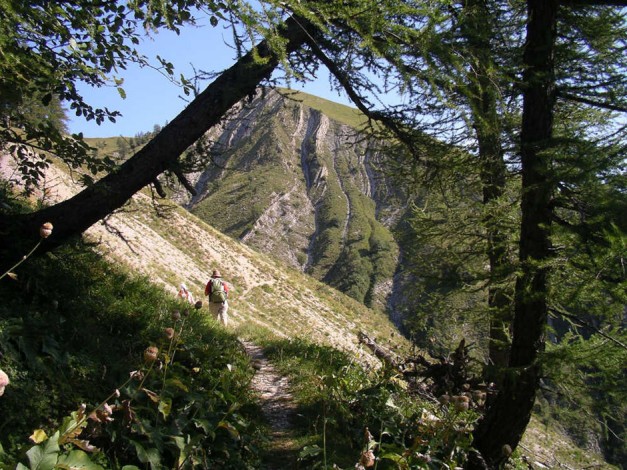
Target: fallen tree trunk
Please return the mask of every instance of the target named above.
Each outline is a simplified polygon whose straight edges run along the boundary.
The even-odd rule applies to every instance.
[[[358,339],[360,344],[363,344],[369,348],[375,356],[379,359],[386,365],[394,369],[399,369],[401,361],[399,357],[390,351],[387,350],[378,345],[374,339],[372,339],[362,332],[358,332]]]
[[[71,237],[80,234],[95,223],[122,206],[137,192],[154,181],[162,173],[173,166],[183,152],[194,143],[209,129],[220,122],[223,116],[238,102],[255,92],[256,88],[264,79],[268,79],[278,65],[281,58],[279,53],[272,50],[266,41],[262,41],[256,47],[219,76],[145,146],[116,170],[71,198],[53,206],[27,214],[0,214],[0,268],[7,269],[24,255],[15,249],[16,241],[24,241],[33,245],[39,241],[39,227],[45,222],[51,222],[54,227],[52,235],[41,243],[36,254],[41,254],[63,244]],[[299,49],[311,33],[302,19],[297,21],[290,17],[279,34],[286,40],[285,55]]]

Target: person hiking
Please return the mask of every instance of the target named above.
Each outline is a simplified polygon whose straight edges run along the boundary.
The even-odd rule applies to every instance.
[[[226,328],[228,321],[228,300],[228,287],[226,283],[222,281],[220,272],[216,269],[214,270],[210,279],[207,283],[205,289],[205,295],[208,296],[209,310],[219,322],[220,321]]]
[[[178,297],[186,301],[191,304],[195,303],[194,299],[193,294],[189,291],[184,283],[180,283],[180,288],[178,292]]]

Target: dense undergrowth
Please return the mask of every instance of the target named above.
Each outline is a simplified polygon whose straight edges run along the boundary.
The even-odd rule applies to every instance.
[[[199,309],[179,302],[142,278],[132,276],[104,262],[88,248],[76,245],[38,259],[30,259],[16,270],[18,281],[6,276],[0,282],[0,366],[11,380],[0,400],[0,468],[67,468],[76,466],[115,468],[257,468],[260,425],[247,417],[258,415],[247,386],[252,375],[248,360],[235,337],[227,333],[206,315],[206,307]]]
[[[471,432],[481,413],[477,402],[460,400],[438,401],[412,388],[391,369],[366,369],[347,354],[332,348],[311,343],[301,339],[266,338],[262,340],[266,353],[282,374],[290,377],[295,398],[299,405],[299,426],[301,430],[302,448],[299,458],[300,468],[327,468],[427,469],[458,468],[463,465],[471,448]],[[518,468],[520,460],[515,455],[506,468]]]

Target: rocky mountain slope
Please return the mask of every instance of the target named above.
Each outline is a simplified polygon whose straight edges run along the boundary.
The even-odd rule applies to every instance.
[[[219,128],[212,129],[198,146],[208,162],[205,167],[187,175],[199,194],[192,197],[182,190],[176,192],[175,199],[191,212],[223,232],[262,252],[266,253],[336,288],[357,300],[380,311],[389,310],[393,276],[398,262],[399,248],[390,231],[406,209],[402,196],[376,168],[381,158],[379,151],[357,130],[363,122],[356,110],[304,94],[278,90],[263,90],[252,101],[235,109]]]
[[[181,282],[185,282],[197,299],[203,300],[204,287],[213,269],[219,269],[231,288],[230,321],[234,329],[257,328],[282,337],[301,337],[317,343],[331,345],[374,364],[379,363],[357,341],[357,331],[363,331],[378,335],[382,341],[398,346],[407,344],[384,314],[367,308],[353,299],[278,261],[262,254],[213,228],[173,202],[160,200],[156,202],[145,192],[136,194],[123,209],[90,228],[85,235],[87,239],[97,243],[96,249],[110,260],[147,277],[151,282],[161,285],[175,295]],[[50,166],[41,190],[32,195],[42,203],[52,203],[69,197],[80,189],[71,175],[57,167]],[[12,170],[9,157],[0,157],[0,175],[11,180]]]

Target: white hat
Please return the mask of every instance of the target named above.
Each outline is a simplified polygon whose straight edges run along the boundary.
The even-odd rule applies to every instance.
[[[185,284],[183,283],[181,283],[180,286],[181,289],[186,290],[187,290],[187,288]]]

